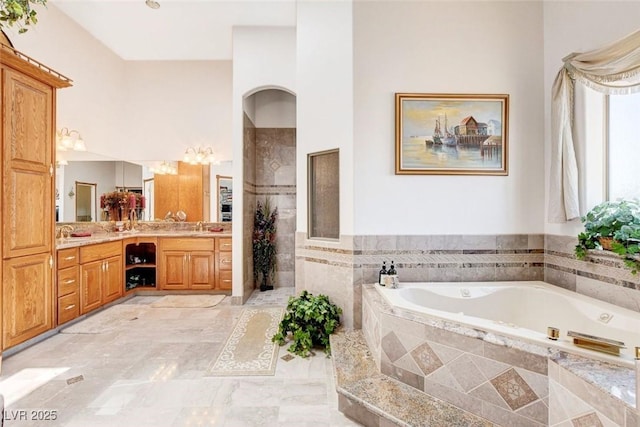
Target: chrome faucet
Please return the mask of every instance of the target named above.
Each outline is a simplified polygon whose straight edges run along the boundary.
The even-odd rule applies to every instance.
[[[67,224],[61,226],[58,231],[59,235],[60,238],[64,239],[65,237],[68,238],[70,237],[72,232],[73,232],[74,228],[73,226]],[[66,232],[66,237],[65,235]]]
[[[203,230],[203,223],[202,221],[198,221],[195,226],[196,231],[202,232]]]
[[[135,230],[135,228],[137,224],[138,216],[137,218],[137,213],[135,209],[131,209],[129,215],[129,230],[131,231]]]

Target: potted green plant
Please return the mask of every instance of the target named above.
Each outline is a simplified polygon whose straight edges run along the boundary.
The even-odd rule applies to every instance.
[[[305,290],[297,297],[290,297],[285,314],[279,325],[277,333],[272,337],[272,341],[284,345],[290,337],[293,342],[287,350],[302,357],[309,356],[313,347],[323,347],[326,354],[330,355],[330,346],[329,337],[340,324],[341,308],[331,303],[326,295],[315,296]]]
[[[253,258],[254,278],[255,284],[259,287],[261,291],[272,290],[274,285],[272,285],[276,266],[276,223],[278,215],[277,207],[272,209],[270,204],[270,200],[266,199],[263,205],[258,201],[254,219],[253,242]]]
[[[596,249],[603,250],[610,250],[624,258],[625,265],[635,274],[640,266],[637,255],[640,251],[640,203],[637,199],[628,200],[606,201],[596,206],[581,218],[585,228],[578,236],[578,243],[575,248],[575,254],[578,259],[586,259],[587,251]]]
[[[15,24],[17,24],[19,28],[18,33],[23,33],[28,30],[27,26],[34,25],[37,23],[37,11],[31,7],[34,5],[46,5],[47,0],[0,0],[0,29],[6,25],[11,27]]]

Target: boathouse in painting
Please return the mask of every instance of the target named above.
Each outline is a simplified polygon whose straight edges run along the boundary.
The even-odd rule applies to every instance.
[[[480,123],[475,120],[473,116],[468,116],[462,120],[459,126],[456,126],[456,134],[461,135],[487,135],[487,125],[484,123]]]

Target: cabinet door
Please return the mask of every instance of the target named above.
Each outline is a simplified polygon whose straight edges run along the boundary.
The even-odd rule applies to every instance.
[[[161,289],[188,289],[189,282],[188,265],[187,260],[188,256],[187,252],[181,251],[163,251],[161,259],[159,284]]]
[[[11,259],[3,262],[2,292],[3,330],[3,348],[14,346],[48,330],[53,327],[52,293],[53,282],[52,259],[49,254],[39,254]]]
[[[104,267],[103,261],[95,261],[80,265],[81,286],[80,287],[80,313],[84,314],[97,308],[102,305],[102,279]]]
[[[116,257],[112,257],[104,261],[105,266],[102,284],[102,303],[105,304],[121,297],[123,293],[123,274],[122,257],[118,256]]]
[[[179,188],[178,186],[178,175],[164,175],[156,174],[154,177],[154,214],[156,218],[164,218],[167,213],[171,212],[174,216],[178,210],[178,194]],[[192,221],[189,217],[188,221]]]
[[[203,221],[203,204],[202,165],[192,165],[181,162],[179,165],[179,178],[178,205],[179,209],[184,211],[187,215],[187,221]]]
[[[8,258],[52,251],[53,239],[53,142],[52,135],[53,89],[31,78],[8,69],[3,69],[2,107],[3,111],[3,182],[3,258]]]
[[[188,257],[190,278],[190,289],[214,289],[215,283],[214,256],[214,252],[191,252]]]

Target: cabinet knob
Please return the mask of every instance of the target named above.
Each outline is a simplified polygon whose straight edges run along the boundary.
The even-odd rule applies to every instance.
[[[66,279],[68,280],[64,280],[63,283],[66,284],[70,284],[75,282],[77,280],[73,279]]]
[[[65,310],[70,310],[74,308],[76,305],[74,304],[72,304],[68,306],[63,310],[67,311]]]
[[[77,257],[74,256],[68,256],[63,259],[67,261],[73,260]]]
[[[220,262],[224,264],[228,264],[232,263],[232,260],[224,259]]]

